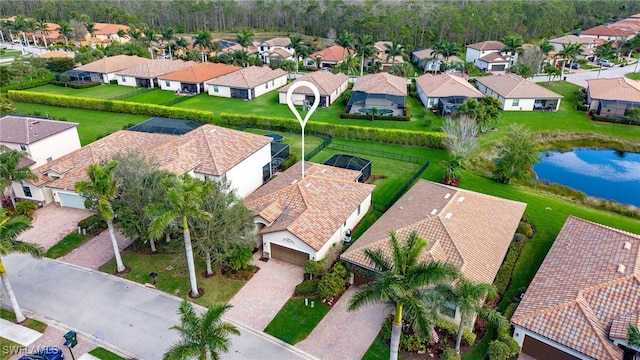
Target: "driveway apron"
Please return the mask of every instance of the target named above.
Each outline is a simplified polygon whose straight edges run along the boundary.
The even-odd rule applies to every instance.
[[[109,231],[105,230],[84,244],[63,257],[58,260],[83,267],[96,270],[101,266],[115,257],[112,242],[110,236]],[[117,229],[115,232],[116,238],[120,251],[131,245],[132,241],[124,237]]]
[[[49,205],[36,211],[32,223],[32,228],[19,235],[18,239],[22,241],[40,245],[46,250],[57,243],[62,238],[72,232],[77,231],[77,223],[81,220],[95,213],[88,210],[77,209],[64,207],[57,207],[50,203]]]
[[[290,299],[297,285],[302,282],[304,271],[302,267],[284,262],[276,259],[271,259],[267,262],[259,261],[259,252],[254,255],[253,264],[261,268],[252,278],[229,302],[234,307],[227,313],[228,317],[253,329],[260,331],[264,330],[286,302]]]
[[[386,316],[390,313],[389,309],[383,304],[370,305],[353,312],[347,312],[348,302],[358,288],[355,286],[351,286],[305,340],[297,344],[296,347],[310,354],[325,360],[358,360],[362,358],[379,332]]]

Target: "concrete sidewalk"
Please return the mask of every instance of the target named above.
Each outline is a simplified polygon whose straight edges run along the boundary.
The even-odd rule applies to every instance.
[[[4,260],[14,291],[23,309],[95,338],[97,342],[111,344],[136,358],[153,360],[160,359],[169,347],[179,339],[178,333],[170,328],[180,322],[177,310],[182,299],[114,276],[89,270],[49,259],[36,259],[20,254],[10,254]],[[224,359],[313,359],[314,357],[292,346],[270,336],[237,324],[242,335],[232,337],[231,352],[220,355]]]
[[[0,337],[8,340],[18,344],[22,346],[27,346],[31,344],[41,337],[42,333],[31,329],[16,323],[8,321],[4,319],[0,318]]]

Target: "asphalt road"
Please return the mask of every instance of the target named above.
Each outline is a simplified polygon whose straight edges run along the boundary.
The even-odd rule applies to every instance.
[[[27,311],[57,322],[110,344],[137,358],[151,360],[162,359],[162,355],[178,338],[178,332],[169,328],[179,323],[177,312],[181,299],[154,289],[150,289],[136,283],[106,274],[89,270],[49,259],[35,259],[27,255],[11,254],[3,259],[14,291],[22,308]],[[230,352],[222,355],[222,359],[313,359],[313,357],[279,340],[236,324],[241,331],[241,335],[232,337],[232,348]],[[8,299],[3,297],[4,306],[9,306]]]
[[[564,73],[561,77],[566,77],[567,81],[583,87],[587,86],[587,80],[599,78],[611,78],[622,77],[626,74],[632,72],[635,70],[640,70],[640,66],[636,67],[635,63],[623,67],[617,66],[609,68],[603,67],[598,77],[598,69],[589,70],[579,69],[578,70],[572,69],[571,73],[567,73],[568,68],[565,68]],[[542,75],[533,77],[532,82],[547,82],[550,77]],[[554,81],[559,80],[556,77]]]

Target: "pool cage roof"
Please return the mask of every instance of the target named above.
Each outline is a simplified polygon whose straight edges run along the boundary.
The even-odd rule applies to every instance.
[[[102,76],[98,73],[72,69],[73,70],[68,70],[61,74],[56,74],[55,76],[57,81],[62,81],[62,76],[68,76],[71,82],[77,83],[81,83],[102,82]]]
[[[206,124],[207,123],[188,120],[183,120],[167,118],[154,117],[134,126],[126,130],[140,132],[161,134],[178,135],[183,135],[197,128]]]
[[[365,183],[369,178],[371,174],[371,161],[369,160],[350,155],[342,154],[334,154],[331,158],[324,162],[324,165],[327,165],[347,169],[356,170],[362,172],[358,178],[358,182]]]
[[[347,105],[350,108],[354,104],[358,102],[363,102],[367,99],[385,99],[397,104],[401,106],[401,107],[405,107],[405,97],[403,96],[386,94],[382,94],[368,93],[360,91],[357,91],[352,93]]]

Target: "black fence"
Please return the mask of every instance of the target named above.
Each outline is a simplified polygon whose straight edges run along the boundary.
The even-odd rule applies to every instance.
[[[333,143],[328,147],[331,149],[339,150],[343,152],[350,153],[356,153],[370,156],[386,158],[405,162],[409,162],[418,164],[422,164],[428,160],[423,158],[411,155],[376,150],[363,148],[361,147],[342,144]]]
[[[372,205],[373,209],[381,212],[385,212],[406,192],[429,166],[429,162],[427,159],[423,164],[412,176],[402,187],[401,189],[397,191],[395,195],[386,203],[382,203],[374,201],[372,201]]]
[[[304,156],[304,161],[308,161],[330,144],[332,143],[332,138],[328,137],[319,145]]]

